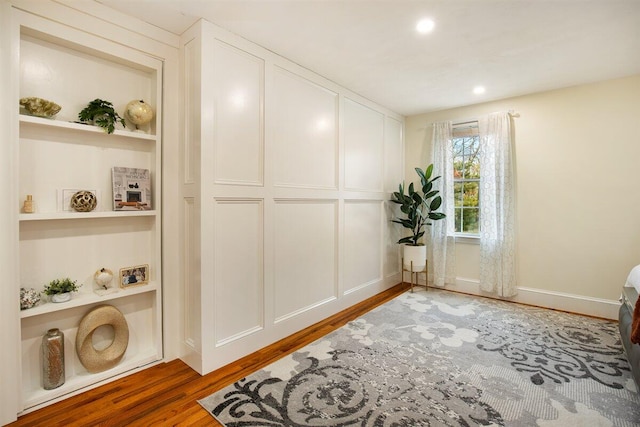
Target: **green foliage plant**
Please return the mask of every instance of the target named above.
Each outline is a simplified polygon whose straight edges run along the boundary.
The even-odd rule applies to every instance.
[[[114,132],[116,123],[121,123],[124,128],[125,122],[123,118],[119,116],[117,112],[115,111],[111,102],[105,101],[100,99],[96,99],[92,101],[79,113],[78,118],[82,123],[92,123],[104,129],[108,134],[112,134]]]
[[[424,170],[418,168],[414,168],[421,181],[421,189],[416,191],[413,183],[410,184],[405,195],[405,186],[404,182],[399,185],[399,190],[393,193],[391,202],[399,204],[404,217],[394,219],[391,221],[400,224],[411,231],[411,235],[401,238],[397,243],[404,243],[413,246],[423,246],[420,240],[424,234],[424,227],[431,224],[429,220],[433,221],[445,219],[446,215],[440,212],[436,212],[440,207],[442,203],[441,196],[438,195],[439,190],[433,190],[433,183],[442,177],[438,176],[431,178],[433,171],[433,163]]]
[[[61,279],[56,279],[52,280],[49,284],[44,286],[44,294],[49,295],[59,294],[78,291],[78,290],[81,285],[76,285],[76,281],[72,281],[70,278],[65,278]]]

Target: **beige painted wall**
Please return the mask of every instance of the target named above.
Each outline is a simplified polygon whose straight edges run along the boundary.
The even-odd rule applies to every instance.
[[[550,293],[560,293],[599,299],[616,300],[631,268],[640,263],[640,191],[638,187],[640,168],[640,129],[636,126],[640,121],[640,75],[629,77],[409,117],[406,121],[406,180],[414,180],[414,166],[423,167],[430,162],[432,122],[476,118],[480,115],[497,111],[514,110],[521,116],[514,119],[517,186],[518,286]],[[457,277],[478,280],[479,246],[458,243]]]

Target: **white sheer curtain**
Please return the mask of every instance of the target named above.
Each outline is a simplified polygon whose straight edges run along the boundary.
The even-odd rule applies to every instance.
[[[433,123],[432,154],[434,167],[433,176],[442,176],[434,184],[435,189],[439,190],[443,201],[440,211],[446,214],[446,219],[432,222],[430,237],[431,243],[428,248],[428,257],[431,261],[429,269],[433,285],[442,287],[448,283],[455,283],[455,240],[454,236],[455,226],[453,173],[452,122]]]
[[[487,115],[478,120],[480,143],[480,168],[481,172],[480,185],[480,289],[505,297],[513,296],[517,293],[515,263],[515,186],[513,168],[510,117],[507,112]]]

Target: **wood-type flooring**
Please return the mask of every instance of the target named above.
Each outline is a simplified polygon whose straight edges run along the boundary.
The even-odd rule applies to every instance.
[[[162,363],[22,416],[15,422],[8,425],[12,427],[23,426],[44,426],[48,427],[65,426],[221,426],[197,402],[197,401],[329,333],[407,290],[409,284],[399,284],[356,305],[211,373],[201,376],[179,359]]]

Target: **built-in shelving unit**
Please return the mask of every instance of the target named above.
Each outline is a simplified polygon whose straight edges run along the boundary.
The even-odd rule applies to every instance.
[[[161,171],[162,61],[138,51],[25,12],[16,11],[15,46],[19,47],[19,98],[35,96],[56,102],[63,108],[54,119],[29,116],[22,108],[17,116],[19,135],[16,142],[19,162],[15,175],[20,200],[11,206],[18,211],[27,194],[33,196],[35,212],[18,214],[19,283],[14,285],[43,291],[44,285],[57,278],[68,277],[82,285],[71,301],[64,303],[47,302],[46,297],[35,307],[20,311],[20,334],[22,411],[29,411],[158,361],[162,360]],[[125,315],[129,330],[129,343],[123,359],[114,367],[104,372],[88,373],[76,356],[75,337],[80,320],[93,308],[103,304],[113,305]],[[130,124],[109,135],[101,128],[76,122],[79,111],[95,98],[111,101],[117,112],[124,117],[124,107],[131,100],[142,99],[154,108],[156,118],[141,133]],[[111,170],[114,166],[147,169],[151,173],[152,210],[113,211]],[[40,340],[49,328],[59,328],[65,335],[65,384],[53,390],[43,390]],[[74,212],[64,202],[63,192],[78,189],[95,191],[99,202],[92,212]],[[120,270],[139,265],[149,265],[148,283],[132,287],[120,288]],[[94,273],[103,267],[114,272],[114,282],[108,292],[99,291],[93,280]],[[93,344],[99,350],[108,346],[113,338],[113,330],[108,324],[95,329]]]
[[[92,132],[98,134],[105,134],[104,130],[98,127],[76,122],[70,122],[20,114],[20,122],[23,124],[29,124],[55,128],[56,127],[67,129],[76,130],[80,132]],[[138,132],[119,130],[115,130],[113,135],[129,138],[153,141],[156,141],[156,136]]]
[[[87,293],[87,292],[77,295],[70,301],[66,303],[44,303],[37,305],[33,308],[21,311],[21,318],[24,318],[41,315],[69,309],[77,307],[87,306],[93,304],[104,304],[116,299],[129,297],[133,295],[150,292],[157,292],[158,286],[154,282],[147,285],[125,290],[120,290],[113,293],[103,295]]]

